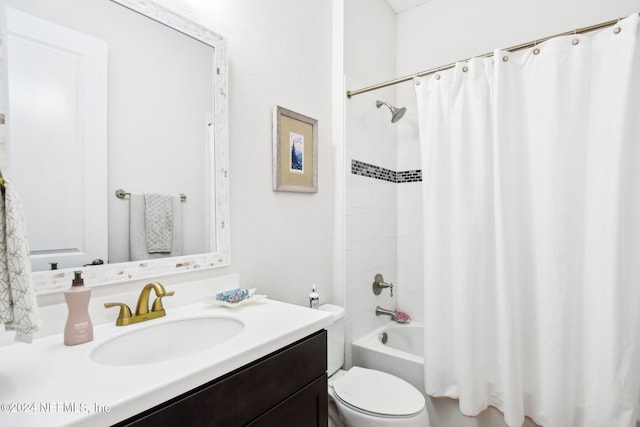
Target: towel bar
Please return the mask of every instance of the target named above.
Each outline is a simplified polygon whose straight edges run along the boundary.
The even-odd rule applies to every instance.
[[[115,192],[116,197],[123,199],[127,196],[129,196],[132,194],[122,189],[117,189]],[[181,202],[185,202],[187,198],[186,194],[180,193],[180,196]]]

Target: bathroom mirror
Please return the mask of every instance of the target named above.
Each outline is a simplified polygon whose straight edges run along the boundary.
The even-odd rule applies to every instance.
[[[108,264],[82,267],[82,263],[58,270],[33,272],[34,284],[37,293],[49,293],[68,287],[73,270],[82,269],[87,285],[104,284],[207,268],[229,265],[227,82],[226,44],[222,37],[150,1],[142,0],[0,0],[3,16],[3,54],[2,75],[6,94],[7,70],[11,70],[11,56],[7,54],[7,15],[12,9],[81,33],[104,42],[107,52],[107,73],[106,156],[101,156],[101,151],[83,145],[79,151],[89,163],[96,158],[106,157],[105,168],[99,173],[100,167],[86,167],[92,174],[82,178],[80,187],[96,189],[104,201],[82,205],[75,211],[86,211],[101,205],[101,215],[108,209]],[[182,204],[185,255],[129,261],[129,196],[118,198],[115,193],[119,188],[129,193],[185,193],[186,199]],[[65,182],[54,182],[57,174],[49,173],[46,179],[38,178],[37,183],[47,182],[55,195],[49,205],[51,211],[76,203],[72,190]],[[0,144],[11,154],[11,107],[0,133]],[[146,96],[134,97],[140,87],[151,83]],[[179,127],[188,122],[195,122],[193,135]],[[12,156],[7,154],[9,177],[17,173],[11,162]],[[85,183],[94,178],[98,184],[94,187]],[[191,111],[195,103],[208,105]],[[203,83],[199,86],[187,85],[196,81]],[[146,68],[134,64],[140,60]],[[48,232],[38,230],[38,237]],[[131,51],[120,51],[130,45]],[[120,104],[114,104],[114,99],[121,99]],[[2,108],[13,104],[11,99]],[[137,42],[144,39],[145,47]],[[126,80],[133,75],[137,80]]]

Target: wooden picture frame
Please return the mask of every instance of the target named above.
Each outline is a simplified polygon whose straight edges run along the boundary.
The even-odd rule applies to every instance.
[[[276,105],[274,109],[273,126],[273,191],[317,193],[318,189],[317,179],[318,171],[318,121],[314,119]]]

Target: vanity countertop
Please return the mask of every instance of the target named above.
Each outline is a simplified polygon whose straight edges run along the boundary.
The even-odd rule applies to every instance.
[[[199,303],[168,309],[166,317],[120,328],[112,324],[102,324],[94,328],[94,341],[76,346],[64,346],[62,333],[35,339],[32,344],[18,343],[0,347],[0,425],[23,426],[85,426],[112,425],[234,370],[330,325],[332,321],[331,313],[266,299],[261,301],[232,309]],[[97,363],[90,358],[90,352],[104,341],[123,333],[150,326],[155,323],[202,315],[219,315],[236,318],[244,323],[244,328],[238,335],[215,347],[193,354],[166,361],[130,366],[110,366]]]

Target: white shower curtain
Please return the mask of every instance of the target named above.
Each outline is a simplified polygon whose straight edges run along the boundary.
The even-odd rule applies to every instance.
[[[545,427],[634,427],[640,380],[640,46],[636,41],[638,34],[637,13],[612,27],[594,33],[557,38],[518,54],[497,50],[493,59],[475,59],[447,71],[415,80],[423,161],[425,305],[425,382],[428,395],[458,398],[462,413],[473,416],[492,405],[501,410],[508,426],[521,426],[526,415]]]

